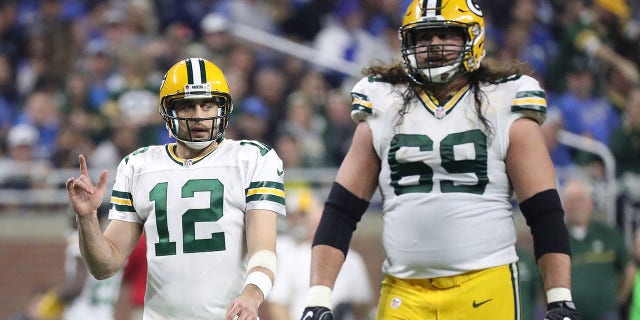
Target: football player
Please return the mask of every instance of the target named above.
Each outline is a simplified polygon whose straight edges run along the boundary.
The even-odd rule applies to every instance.
[[[414,0],[407,9],[399,32],[402,48],[403,63],[391,65],[372,65],[352,90],[352,117],[358,124],[350,149],[340,168],[325,205],[312,250],[311,285],[302,319],[331,319],[331,294],[335,279],[347,253],[351,237],[375,190],[379,189],[382,195],[383,222],[382,241],[385,254],[381,292],[376,319],[519,319],[520,310],[515,229],[510,201],[514,192],[533,235],[536,259],[542,274],[548,303],[546,319],[573,320],[579,317],[573,305],[570,287],[570,246],[552,164],[539,127],[545,118],[546,108],[545,92],[524,65],[500,65],[484,59],[485,31],[483,13],[475,0]]]
[[[257,320],[259,307],[271,289],[275,273],[276,216],[285,214],[282,161],[272,148],[258,141],[235,141],[225,138],[225,131],[233,106],[227,81],[221,70],[212,62],[198,58],[189,58],[177,63],[167,71],[160,89],[160,113],[171,136],[177,139],[175,143],[141,148],[125,157],[119,164],[111,197],[110,222],[103,234],[97,226],[96,212],[105,191],[107,172],[103,171],[96,186],[91,181],[84,156],[80,156],[80,177],[67,179],[68,194],[78,222],[81,251],[91,272],[98,280],[110,277],[123,267],[124,262],[136,244],[144,228],[147,243],[148,275],[143,319],[224,319]]]

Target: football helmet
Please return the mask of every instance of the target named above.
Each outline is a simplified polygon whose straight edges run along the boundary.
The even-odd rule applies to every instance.
[[[191,148],[199,150],[207,147],[214,141],[218,141],[223,138],[230,114],[233,110],[233,105],[227,81],[223,73],[213,62],[200,58],[188,58],[177,63],[170,68],[165,75],[160,88],[160,104],[159,111],[162,118],[165,122],[166,127],[171,135]],[[189,118],[177,117],[174,106],[184,100],[210,101],[218,105],[218,116],[204,118]],[[180,121],[186,121],[187,130],[193,121],[206,121],[212,120],[213,124],[209,139],[192,139],[190,133],[186,136],[179,136]]]
[[[431,82],[442,83],[450,81],[456,74],[471,72],[478,69],[481,61],[485,55],[484,45],[485,41],[485,28],[483,14],[476,0],[413,0],[407,9],[401,26],[399,30],[399,36],[401,43],[402,56],[407,68],[407,74],[416,82],[422,84]],[[439,55],[444,55],[444,49],[442,45],[417,46],[417,33],[441,28],[459,28],[464,35],[464,42],[460,49],[460,56],[454,61],[436,66],[430,66],[430,63],[422,63],[417,60],[416,53],[420,51],[430,53],[440,51]]]

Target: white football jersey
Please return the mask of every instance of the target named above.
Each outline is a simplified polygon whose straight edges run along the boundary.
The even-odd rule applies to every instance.
[[[223,319],[230,302],[242,292],[246,271],[245,212],[254,209],[264,209],[285,215],[285,198],[283,184],[283,163],[272,148],[259,142],[250,140],[236,141],[225,139],[213,152],[195,159],[183,159],[176,157],[174,144],[141,148],[123,159],[119,166],[111,198],[111,208],[109,218],[132,222],[143,223],[146,235],[148,267],[147,288],[145,299],[144,319]]]
[[[455,275],[469,271],[506,264],[517,261],[515,248],[516,232],[512,217],[512,189],[506,173],[505,157],[509,144],[509,128],[516,119],[527,116],[543,122],[546,111],[545,94],[536,80],[527,76],[514,76],[500,83],[480,87],[484,93],[482,111],[490,123],[490,131],[486,130],[478,118],[473,92],[467,87],[454,94],[449,100],[439,105],[434,98],[424,93],[414,100],[399,126],[397,121],[403,100],[401,94],[405,87],[377,81],[371,77],[360,80],[352,91],[354,120],[365,119],[371,127],[374,147],[381,161],[379,187],[383,201],[384,225],[382,239],[386,258],[382,268],[385,273],[399,278],[427,278]]]
[[[113,320],[115,311],[114,306],[118,299],[123,273],[121,271],[104,280],[98,280],[88,272],[85,279],[81,293],[71,302],[65,306],[62,318],[64,320],[93,319],[98,320]],[[65,274],[67,278],[75,277],[77,267],[77,263],[85,263],[82,259],[77,232],[75,232],[67,237],[67,245],[65,253]]]
[[[282,248],[279,244],[278,252],[283,252],[278,257],[278,275],[275,280],[272,290],[267,298],[271,302],[289,306],[290,319],[298,319],[306,307],[306,295],[310,285],[311,251],[312,246],[310,242],[301,242]],[[373,293],[365,263],[361,255],[355,249],[350,249],[336,279],[332,293],[332,301],[334,308],[342,303],[369,304],[373,301]]]

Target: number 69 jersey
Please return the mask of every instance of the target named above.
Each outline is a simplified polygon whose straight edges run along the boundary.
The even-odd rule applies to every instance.
[[[352,90],[354,120],[367,120],[373,134],[373,146],[381,161],[381,170],[379,174],[379,187],[383,201],[384,226],[382,240],[386,257],[383,266],[384,273],[401,278],[428,278],[454,275],[518,261],[515,249],[516,233],[513,221],[510,200],[513,192],[506,173],[505,157],[509,144],[509,129],[515,120],[525,116],[543,121],[546,110],[545,94],[536,80],[527,76],[514,76],[498,84],[482,85],[483,97],[482,112],[490,123],[488,131],[478,118],[473,92],[467,87],[457,92],[447,101],[439,105],[424,92],[412,101],[402,120],[398,125],[399,112],[403,102],[401,94],[404,88],[367,78],[360,80]]]
[[[144,315],[144,319],[223,319],[230,302],[242,292],[246,272],[245,213],[252,209],[264,209],[285,215],[285,198],[283,186],[283,164],[276,152],[269,147],[256,141],[235,141],[226,139],[214,151],[202,157],[191,159],[179,159],[175,153],[175,144],[142,148],[125,157],[120,163],[112,193],[109,218],[119,220],[144,224],[147,246],[148,273]]]

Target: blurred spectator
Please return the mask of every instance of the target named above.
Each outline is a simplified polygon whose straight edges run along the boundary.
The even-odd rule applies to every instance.
[[[298,319],[304,310],[306,297],[304,293],[308,291],[310,281],[311,243],[322,214],[322,209],[314,195],[312,190],[307,188],[287,189],[287,232],[295,241],[294,247],[289,250],[278,250],[279,256],[279,270],[271,292],[267,299],[267,307],[271,319],[286,320]],[[334,319],[339,320],[353,319],[360,320],[366,319],[373,299],[373,294],[366,267],[362,258],[356,250],[350,249],[346,257],[333,289]],[[345,310],[345,314],[340,314],[338,310]]]
[[[84,130],[65,123],[60,129],[56,139],[55,148],[51,156],[50,161],[53,167],[61,169],[73,169],[79,167],[78,156],[81,154],[89,154],[94,150],[94,145],[92,141]],[[60,187],[64,187],[64,181],[60,181]]]
[[[547,110],[547,117],[541,128],[542,133],[555,169],[557,181],[559,185],[563,184],[567,178],[582,172],[584,168],[578,165],[574,159],[574,153],[577,151],[571,147],[560,142],[559,137],[560,131],[564,129],[562,114],[558,108],[550,102],[550,104]]]
[[[38,17],[34,20],[35,26],[41,33],[43,44],[43,52],[46,56],[45,68],[42,74],[45,78],[57,83],[63,83],[67,73],[71,68],[72,64],[77,58],[76,52],[81,52],[81,48],[78,43],[74,43],[72,36],[71,22],[63,18],[63,10],[62,1],[39,1]]]
[[[634,284],[632,292],[632,298],[630,304],[628,319],[631,320],[640,320],[640,255],[640,229],[636,229],[633,238],[633,258],[635,267]]]
[[[338,1],[332,13],[331,17],[322,29],[318,33],[314,41],[313,46],[322,54],[317,57],[325,64],[330,65],[340,60],[344,60],[355,63],[358,66],[366,66],[373,60],[379,59],[386,62],[396,55],[384,43],[378,40],[365,29],[365,12],[359,0],[345,0],[343,1]],[[329,80],[332,87],[336,87],[346,78],[341,74],[331,72]]]
[[[511,13],[500,19],[494,16],[494,21],[499,33],[497,41],[497,58],[506,61],[518,59],[527,62],[532,66],[536,73],[537,78],[543,82],[546,78],[548,64],[554,59],[557,52],[557,45],[549,27],[543,23],[539,17],[538,9],[539,1],[533,0],[519,0],[515,1],[502,1],[506,6],[499,9]]]
[[[319,114],[323,114],[322,108],[326,105],[328,92],[330,88],[323,74],[317,70],[311,69],[304,73],[299,79],[298,86],[292,91],[297,91],[306,95],[314,109],[314,113]]]
[[[270,111],[261,100],[255,97],[245,99],[239,107],[239,111],[240,115],[232,121],[235,123],[235,128],[229,132],[238,140],[258,140],[270,145],[273,143],[268,138],[269,123],[271,115]]]
[[[112,89],[111,97],[102,107],[102,111],[112,122],[129,121],[141,127],[141,144],[146,145],[163,143],[166,132],[162,120],[157,111],[158,106],[157,93],[161,80],[154,78],[153,67],[150,60],[141,52],[127,48],[122,48],[118,53],[120,65],[118,76],[118,85]]]
[[[46,182],[46,178],[50,170],[50,166],[48,162],[35,157],[35,149],[37,145],[38,137],[38,133],[35,128],[27,124],[20,124],[11,128],[7,138],[8,156],[4,158],[0,158],[0,184],[3,188],[18,189],[29,189],[43,187]]]
[[[17,88],[14,80],[15,78],[15,74],[13,66],[10,61],[8,54],[3,54],[0,50],[0,114],[3,116],[0,116],[0,141],[3,141],[9,128],[13,123],[17,114],[18,96]],[[3,148],[0,144],[0,153]]]
[[[246,97],[249,92],[249,82],[248,76],[245,72],[238,68],[233,67],[229,67],[229,71],[227,73],[227,80],[230,90],[234,96],[233,102],[236,107],[241,106],[243,101]],[[214,59],[210,61],[215,61]]]
[[[277,33],[275,20],[272,13],[274,12],[271,1],[249,0],[235,0],[231,1],[221,1],[215,11],[229,18],[232,22],[251,27],[271,33]]]
[[[39,312],[38,307],[47,292],[47,287],[38,287],[29,296],[29,300],[23,311],[12,315],[7,318],[7,320],[44,320],[39,316]]]
[[[326,108],[327,127],[324,131],[324,138],[327,149],[328,157],[328,165],[338,167],[346,155],[351,144],[351,140],[355,128],[355,124],[351,118],[351,111],[352,109],[350,97],[340,90],[333,90],[328,93]]]
[[[520,285],[521,315],[521,320],[530,320],[539,319],[540,317],[536,312],[539,310],[543,300],[541,298],[544,290],[541,276],[534,257],[533,253],[530,249],[526,249],[519,245],[517,247],[517,253],[519,258],[518,263],[518,273]]]
[[[2,53],[7,55],[11,65],[15,66],[25,53],[25,31],[23,27],[18,24],[17,17],[17,11],[16,0],[0,1],[0,50]]]
[[[615,160],[616,168],[616,175],[619,187],[617,203],[617,221],[621,227],[628,217],[637,221],[637,217],[631,216],[627,217],[627,207],[637,205],[636,203],[640,203],[640,191],[638,187],[640,184],[640,87],[635,87],[630,93],[625,105],[622,117],[622,124],[614,128],[610,140],[609,147]]]
[[[253,49],[249,44],[243,43],[236,43],[232,48],[228,58],[228,66],[231,68],[237,69],[244,74],[248,76],[252,77],[256,71],[257,65],[256,57],[254,53]]]
[[[88,87],[89,83],[86,76],[79,72],[68,73],[66,80],[66,85],[62,94],[63,101],[61,111],[61,115],[69,125],[80,129],[84,132],[91,138],[93,142],[97,142],[106,138],[106,133],[107,119],[100,111],[96,105],[92,105],[90,97],[90,92]]]
[[[275,146],[276,152],[280,155],[284,165],[284,169],[291,168],[302,168],[302,158],[300,148],[298,141],[295,136],[289,133],[280,133],[276,139]]]
[[[229,32],[230,23],[225,16],[217,13],[208,13],[202,20],[200,24],[201,34],[201,41],[204,47],[206,58],[220,66],[228,66],[228,61],[227,61],[233,42],[233,38]]]
[[[146,249],[146,240],[144,232],[143,232],[136,246],[130,255],[123,270],[123,288],[126,293],[127,291],[127,298],[131,308],[129,320],[139,320],[143,319],[144,299],[146,291],[147,270]]]
[[[573,179],[566,182],[562,191],[562,203],[564,208],[571,240],[572,254],[572,272],[573,300],[583,320],[609,320],[622,319],[620,308],[629,297],[633,283],[633,265],[630,259],[630,253],[625,246],[623,238],[619,231],[613,227],[597,220],[592,193],[587,182],[577,179]]]
[[[624,77],[625,81],[637,84],[640,80],[638,66],[617,52],[621,23],[628,20],[631,11],[625,0],[596,0],[580,11],[576,17],[565,26],[557,57],[550,68],[554,72],[550,75],[555,81],[552,87],[553,91],[559,92],[565,90],[565,76],[569,69],[573,60],[578,59],[586,59],[590,65],[594,66],[593,72],[597,83],[604,83],[607,68],[616,68]]]
[[[106,42],[102,40],[92,40],[86,44],[84,58],[79,66],[79,72],[85,75],[86,86],[88,91],[88,106],[99,111],[102,106],[110,97],[110,91],[115,91],[118,82],[115,71],[116,69],[116,61],[111,50]]]
[[[291,93],[287,100],[286,119],[279,129],[295,137],[300,143],[301,154],[303,167],[312,167],[325,166],[327,162],[327,148],[323,139],[323,134],[326,129],[326,120],[320,116],[314,113],[314,108],[310,100],[304,93],[298,92]]]
[[[39,28],[33,27],[27,31],[25,42],[25,54],[20,57],[20,59],[16,65],[16,83],[20,97],[27,97],[32,91],[36,90],[36,86],[38,82],[45,78],[45,71],[49,66],[47,60],[47,50],[43,33]]]
[[[620,123],[619,115],[610,103],[603,97],[597,94],[593,70],[585,59],[571,60],[571,68],[567,76],[567,91],[558,98],[557,105],[561,112],[564,125],[564,129],[570,132],[592,138],[607,145],[612,129]],[[578,154],[573,159],[579,164],[590,164],[594,159],[589,154]]]
[[[90,166],[95,167],[116,169],[119,163],[123,158],[143,145],[140,138],[140,129],[135,123],[127,121],[118,121],[113,123],[109,129],[109,139],[105,140],[98,144],[88,158]]]
[[[38,132],[38,137],[34,152],[34,158],[44,160],[50,160],[55,148],[56,141],[60,125],[60,111],[61,107],[59,101],[55,98],[54,94],[48,91],[35,91],[27,97],[25,108],[22,113],[18,116],[17,123],[25,123],[34,127]]]
[[[69,215],[69,219],[71,226],[67,236],[67,246],[65,252],[65,276],[64,281],[60,286],[50,289],[46,296],[38,305],[39,313],[43,319],[53,319],[44,315],[50,314],[48,310],[55,309],[56,304],[62,308],[61,320],[70,320],[86,319],[99,320],[114,320],[114,305],[118,298],[122,276],[122,271],[104,280],[96,280],[89,272],[80,251],[75,215]],[[109,204],[101,206],[98,211],[98,217],[102,228],[106,227],[107,216],[109,208]]]
[[[10,58],[7,54],[2,52],[0,47],[0,98],[10,107],[8,111],[10,112],[8,115],[10,119],[14,115],[15,111],[15,106],[19,99],[19,96],[16,84],[14,80],[15,78],[15,73],[14,66],[11,62]]]
[[[609,146],[616,161],[616,172],[618,177],[622,176],[626,173],[640,175],[640,87],[636,87],[630,93],[625,106],[621,124],[613,128],[610,140]]]
[[[268,144],[272,144],[275,138],[275,134],[279,127],[279,122],[286,117],[286,90],[288,87],[288,79],[284,76],[283,72],[276,68],[271,66],[266,66],[258,69],[253,79],[253,94],[246,99],[253,98],[260,100],[266,106],[269,111],[269,126],[265,137]]]
[[[315,38],[322,27],[323,20],[326,19],[326,15],[331,12],[333,4],[337,2],[336,0],[310,0],[306,1],[293,1],[299,4],[293,6],[293,10],[288,17],[280,22],[279,28],[286,37],[298,42],[307,43],[311,43]]]

